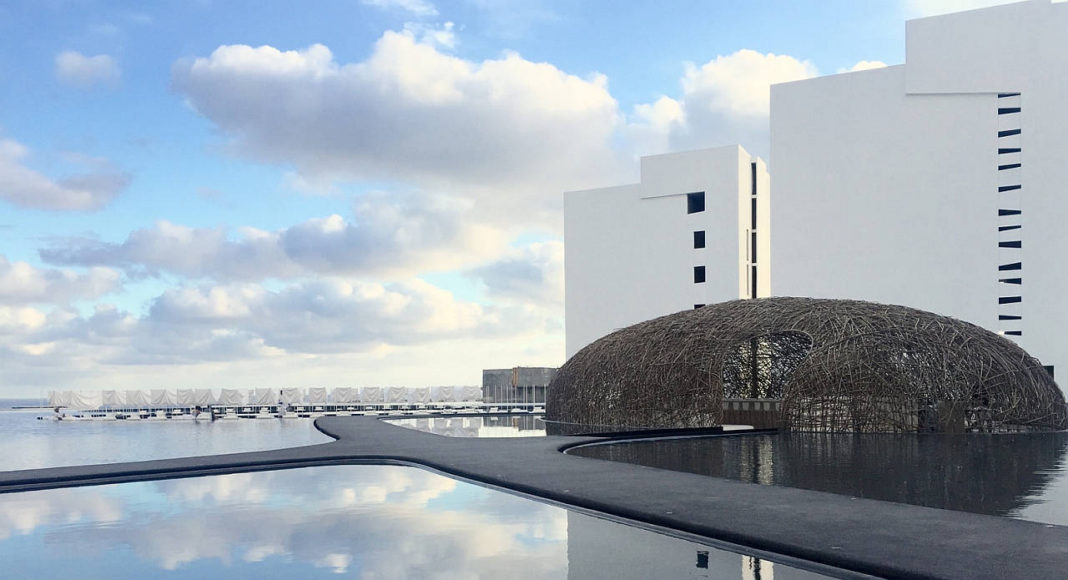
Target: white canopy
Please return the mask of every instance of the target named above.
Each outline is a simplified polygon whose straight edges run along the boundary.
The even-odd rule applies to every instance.
[[[223,388],[218,399],[218,403],[222,405],[240,405],[244,404],[245,398],[239,389],[233,389]]]
[[[391,404],[398,404],[406,402],[407,389],[404,387],[388,387],[387,402]]]
[[[417,388],[409,388],[407,397],[409,402],[415,404],[420,404],[424,405],[430,403],[431,399],[431,389],[428,387],[419,387]]]
[[[176,389],[176,401],[177,405],[182,407],[195,405],[195,393],[194,389],[183,388],[183,389]]]
[[[280,399],[282,403],[287,405],[297,403],[301,403],[303,400],[303,394],[302,389],[290,387],[292,388],[284,388],[280,390]]]
[[[361,390],[361,402],[366,403],[375,404],[384,402],[384,400],[382,388],[378,387],[363,387]]]
[[[252,405],[270,405],[276,402],[273,389],[269,388],[257,388],[249,390],[249,396],[248,403]]]
[[[212,390],[207,388],[197,388],[194,393],[194,404],[202,406],[214,405],[216,403],[217,399]]]
[[[124,399],[118,390],[102,390],[100,393],[101,406],[109,408],[115,408],[124,406]]]
[[[307,403],[314,405],[322,405],[327,403],[328,397],[327,389],[322,387],[312,387],[307,389]]]
[[[359,398],[357,389],[349,387],[338,387],[333,390],[333,399],[335,403],[343,404],[350,403],[357,403]]]
[[[462,386],[462,395],[461,400],[469,402],[480,401],[482,400],[482,395],[481,388],[477,386]]]
[[[60,406],[69,407],[72,396],[72,392],[68,390],[66,391],[49,391],[49,406],[55,407]]]
[[[173,406],[176,404],[176,398],[174,392],[164,389],[150,389],[150,397],[151,405],[160,407]]]
[[[96,409],[100,407],[102,403],[101,391],[73,391],[71,398],[70,407],[76,409],[88,410],[92,409]]]
[[[148,407],[150,399],[147,392],[140,390],[125,390],[125,402],[127,407]]]
[[[452,402],[457,400],[454,387],[450,386],[431,387],[431,397],[434,402]]]

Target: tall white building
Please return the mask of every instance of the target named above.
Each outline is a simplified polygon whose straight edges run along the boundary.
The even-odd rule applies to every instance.
[[[771,160],[776,182],[772,259],[776,265],[773,293],[777,295],[858,298],[906,305],[960,318],[1012,337],[1046,364],[1068,369],[1068,11],[1068,3],[1031,1],[907,22],[907,59],[904,65],[775,85],[771,95]]]
[[[771,188],[765,163],[736,145],[641,158],[641,183],[565,193],[565,270],[566,348],[568,358],[591,342],[616,329],[654,317],[725,300],[769,295],[771,275],[769,192]]]

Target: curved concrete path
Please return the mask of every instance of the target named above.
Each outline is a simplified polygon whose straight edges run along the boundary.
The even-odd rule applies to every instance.
[[[698,540],[708,539],[831,566],[860,574],[908,578],[1055,578],[1068,576],[1068,528],[1009,519],[862,499],[798,489],[758,485],[562,454],[560,449],[592,439],[576,437],[550,437],[495,439],[448,438],[389,425],[370,417],[328,417],[317,419],[316,427],[339,440],[331,443],[271,451],[117,464],[0,472],[0,493],[79,485],[88,485],[341,463],[394,463],[419,465],[459,477],[670,531]]]

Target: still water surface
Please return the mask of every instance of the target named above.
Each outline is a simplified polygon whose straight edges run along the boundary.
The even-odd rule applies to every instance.
[[[309,578],[342,575],[369,578],[571,578],[579,579],[674,578],[756,578],[796,579],[820,577],[798,569],[583,515],[523,498],[461,482],[413,468],[389,466],[334,466],[17,493],[0,495],[0,558],[5,578],[67,577],[148,578]]]
[[[647,441],[585,447],[570,450],[569,454],[619,461],[768,485],[779,485],[867,498],[1057,524],[1068,525],[1068,432],[1017,434],[825,434],[801,433]]]
[[[316,430],[311,419],[267,419],[211,420],[194,421],[190,419],[147,421],[52,421],[48,409],[16,410],[0,407],[0,471],[135,461],[276,449],[330,442],[334,439]],[[37,420],[42,415],[50,418]]]

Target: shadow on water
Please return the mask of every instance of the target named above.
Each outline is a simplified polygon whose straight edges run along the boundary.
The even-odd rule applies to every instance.
[[[1031,505],[1048,501],[1042,497],[1051,482],[1065,475],[1068,432],[1053,433],[948,435],[944,434],[841,434],[783,433],[768,435],[664,440],[580,447],[567,452],[571,454],[757,483],[807,489],[865,498],[983,514],[1018,517],[1018,512]]]

